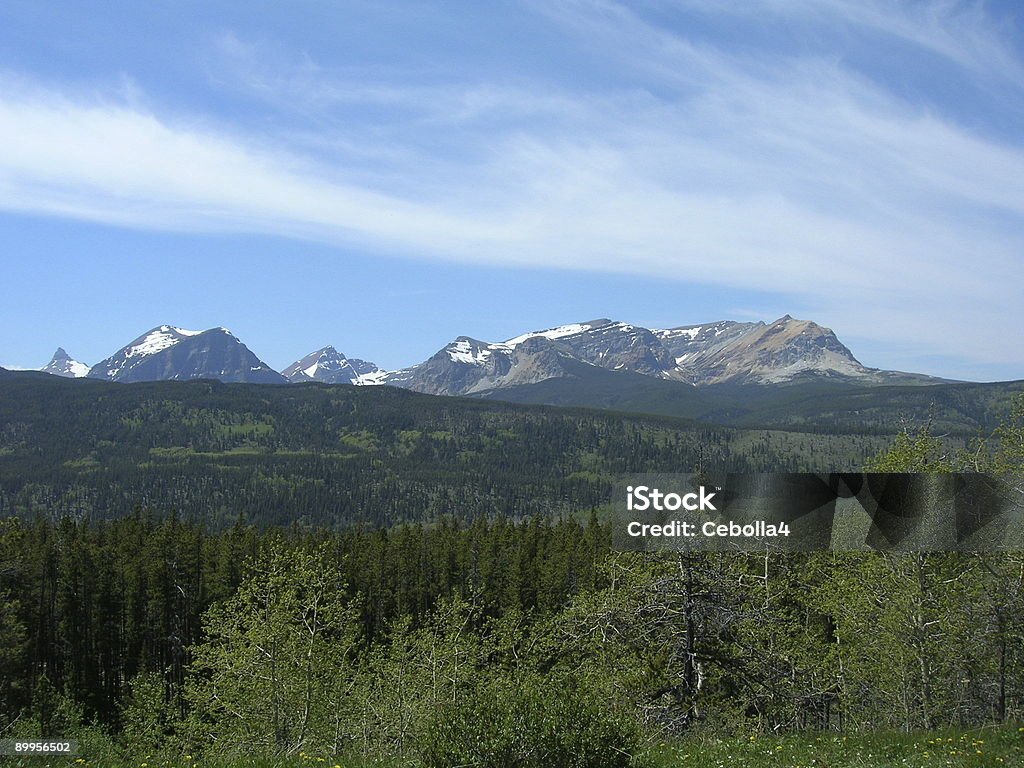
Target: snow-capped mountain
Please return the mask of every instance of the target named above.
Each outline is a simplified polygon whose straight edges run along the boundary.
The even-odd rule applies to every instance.
[[[725,321],[655,330],[603,318],[521,334],[501,342],[488,342],[461,335],[422,363],[396,371],[384,371],[373,363],[345,356],[330,345],[311,353],[277,374],[224,327],[197,332],[167,325],[156,327],[90,369],[72,359],[60,348],[43,371],[63,376],[79,376],[121,382],[208,378],[229,382],[271,383],[384,384],[440,395],[479,395],[512,388],[520,388],[555,379],[586,380],[604,392],[617,391],[618,371],[631,376],[621,378],[624,387],[635,387],[641,375],[691,387],[719,384],[780,384],[811,380],[826,380],[859,384],[922,384],[942,381],[921,375],[879,370],[863,366],[829,328],[787,315],[771,323]]]
[[[492,389],[536,383],[547,379],[567,375],[564,363],[574,359],[570,353],[557,347],[549,339],[531,338],[496,344],[487,343],[466,337],[459,337],[426,361],[416,366],[386,374],[381,383],[433,394],[471,394]]]
[[[282,371],[282,375],[292,383],[317,382],[332,384],[340,383],[362,385],[379,383],[386,374],[373,363],[353,358],[348,358],[330,345],[311,353]]]
[[[227,329],[215,328],[200,332],[164,325],[153,329],[139,337],[110,357],[96,364],[89,372],[89,378],[121,382],[155,381],[162,380],[216,379],[227,382],[270,383],[286,383],[286,379],[257,357]]]
[[[554,342],[556,347],[563,348],[576,358],[587,363],[612,370],[625,370],[648,375],[660,375],[672,367],[672,358],[650,329],[604,319],[598,319],[579,324],[568,325],[548,330],[523,334],[504,343],[518,349],[524,342],[542,340]]]
[[[566,376],[580,377],[583,365],[698,385],[729,383],[777,384],[815,377],[863,383],[914,383],[934,380],[921,376],[871,369],[862,365],[828,328],[786,315],[771,324],[727,321],[668,329],[650,329],[606,319],[600,319],[527,333],[496,344],[460,336],[422,364],[384,375],[381,382],[429,393],[455,395],[474,394]]]
[[[58,347],[48,364],[39,370],[43,372],[67,378],[81,378],[87,376],[90,370],[90,366],[74,359],[62,348]]]

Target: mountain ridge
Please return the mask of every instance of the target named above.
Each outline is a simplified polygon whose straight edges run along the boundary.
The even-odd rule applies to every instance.
[[[802,380],[826,378],[860,384],[933,384],[948,381],[936,377],[870,368],[861,364],[830,328],[786,315],[771,323],[726,321],[656,330],[604,318],[526,333],[495,344],[461,335],[422,363],[383,375],[381,382],[434,394],[469,395],[538,383],[547,379],[580,375],[578,368],[566,373],[565,361],[571,359],[596,368],[634,373],[695,386],[729,383],[784,384]]]
[[[430,394],[494,397],[503,390],[516,390],[516,398],[523,397],[523,389],[553,380],[585,384],[602,370],[615,376],[600,375],[598,387],[604,391],[619,382],[625,390],[636,389],[636,381],[625,373],[685,388],[732,384],[786,385],[795,383],[825,381],[863,385],[910,384],[919,385],[944,383],[948,380],[917,374],[864,367],[831,329],[787,314],[770,323],[726,320],[660,329],[601,318],[523,333],[500,342],[488,342],[461,334],[421,363],[389,372],[366,360],[348,357],[329,344],[301,357],[278,374],[224,327],[195,331],[169,325],[154,327],[91,368],[73,359],[60,347],[43,371],[57,375],[127,382],[208,378],[227,382],[352,384],[357,386],[388,385]]]

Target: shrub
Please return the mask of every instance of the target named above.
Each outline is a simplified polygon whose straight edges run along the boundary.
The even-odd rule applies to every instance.
[[[555,765],[565,768],[624,768],[632,764],[632,754],[639,742],[639,731],[633,721],[586,697],[585,692],[564,685],[556,685],[535,677],[501,680],[482,687],[453,704],[440,709],[426,735],[421,752],[425,764],[431,768],[447,768],[453,765],[488,768],[548,768]]]

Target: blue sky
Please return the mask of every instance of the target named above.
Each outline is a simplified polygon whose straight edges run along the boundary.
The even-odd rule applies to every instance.
[[[7,0],[0,7],[0,366],[39,367],[57,345],[93,364],[154,325],[227,326],[276,369],[327,343],[390,368],[421,361],[460,333],[495,342],[534,329],[604,316],[657,328],[729,318],[770,320],[787,313],[831,326],[864,364],[971,379],[1024,378],[1024,7],[1018,3],[894,2],[887,0],[653,0],[547,0],[516,2],[69,3]]]

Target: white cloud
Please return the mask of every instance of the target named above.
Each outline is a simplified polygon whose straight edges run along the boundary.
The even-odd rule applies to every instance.
[[[544,13],[569,35],[607,54],[636,84],[596,90],[546,83],[515,83],[446,77],[422,84],[323,69],[306,55],[270,59],[250,44],[228,35],[219,42],[224,87],[244,87],[290,118],[273,131],[159,110],[133,83],[131,101],[117,93],[98,98],[9,77],[0,89],[0,208],[151,228],[252,232],[368,246],[378,252],[467,262],[653,275],[675,281],[770,291],[848,335],[917,343],[924,352],[957,348],[967,359],[1024,363],[1024,343],[1005,315],[1021,303],[1024,202],[1024,147],[981,135],[936,110],[910,104],[834,59],[780,55],[753,61],[706,42],[698,44],[610,2],[545,3]],[[771,2],[769,12],[811,20],[826,17],[907,40],[964,67],[965,77],[984,78],[993,61],[1003,62],[1000,79],[1020,66],[978,10],[945,4],[896,6],[835,0],[819,3]],[[754,4],[727,4],[731,13],[753,12]],[[402,120],[372,111],[382,107],[401,111]],[[689,2],[710,12],[718,3]]]

